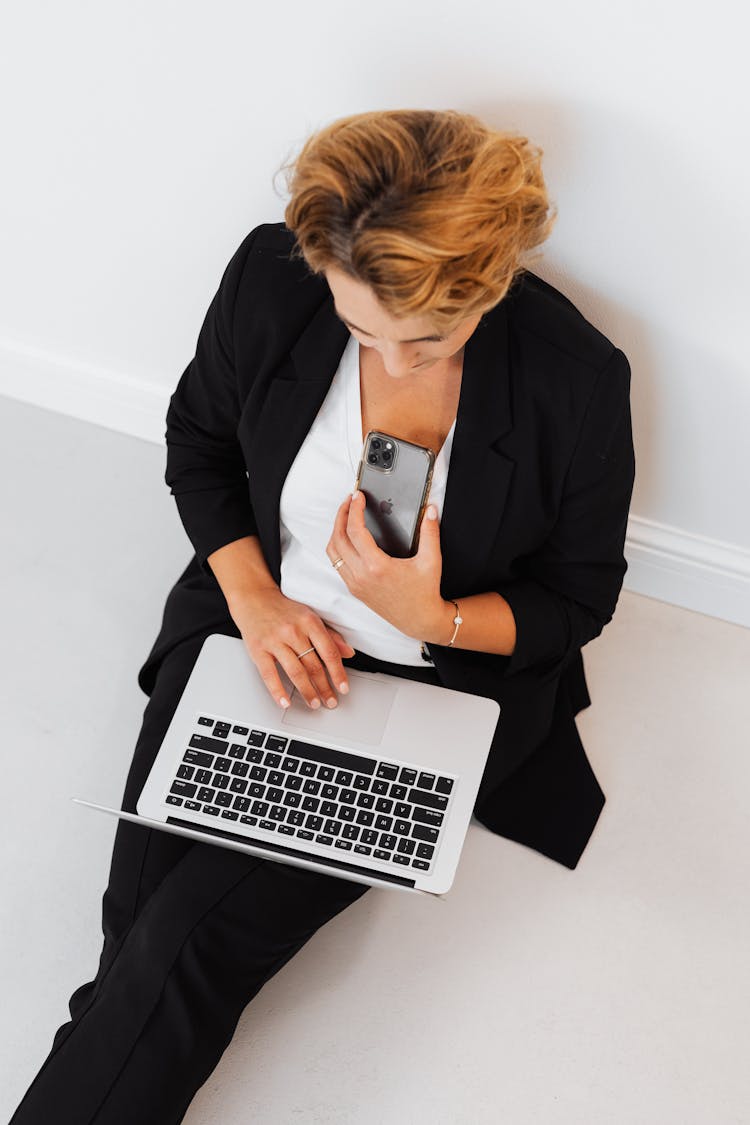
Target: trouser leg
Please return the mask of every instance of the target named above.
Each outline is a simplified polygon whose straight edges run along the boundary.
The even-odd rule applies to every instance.
[[[248,1000],[326,921],[367,891],[367,886],[246,855],[121,821],[117,827],[109,883],[103,899],[104,946],[96,979],[78,989],[70,1000],[71,1020],[58,1030],[50,1053],[13,1118],[13,1125],[86,1124],[98,1113],[97,1121],[178,1122],[194,1093],[218,1061]],[[126,784],[123,808],[133,809],[198,653],[201,643],[185,642],[164,660],[149,702]],[[146,1081],[153,1089],[141,1114],[133,1116],[129,1107]],[[152,1097],[161,1099],[151,1117],[147,1116]]]

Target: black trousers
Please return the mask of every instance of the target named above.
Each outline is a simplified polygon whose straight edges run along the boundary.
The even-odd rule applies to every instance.
[[[80,986],[69,999],[70,1019],[58,1029],[50,1052],[12,1118],[11,1125],[171,1125],[182,1120],[196,1091],[210,1075],[230,1041],[245,1006],[319,928],[371,889],[366,885],[202,843],[120,820],[117,826],[108,885],[102,899],[103,946],[96,978]],[[122,808],[132,812],[200,649],[203,637],[179,643],[162,661],[145,713],[126,784]],[[426,682],[440,683],[434,669],[389,664],[358,653],[344,662],[348,667],[387,672]]]

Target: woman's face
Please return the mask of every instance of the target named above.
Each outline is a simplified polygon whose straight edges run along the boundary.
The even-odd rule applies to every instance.
[[[363,347],[375,349],[379,353],[386,373],[394,378],[401,378],[435,369],[442,372],[451,365],[450,361],[459,354],[481,319],[479,315],[464,319],[448,336],[439,336],[425,317],[393,318],[382,306],[369,286],[353,279],[337,267],[329,267],[324,273],[333,296],[336,313]]]

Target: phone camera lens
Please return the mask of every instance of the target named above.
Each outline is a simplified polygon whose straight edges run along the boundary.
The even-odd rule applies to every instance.
[[[375,438],[371,442],[371,449],[380,449],[382,443],[380,439]]]
[[[392,454],[389,450],[384,450],[382,455],[384,462],[389,462],[392,458]]]
[[[378,460],[377,454],[371,453],[368,456],[368,462],[371,464],[376,464]]]

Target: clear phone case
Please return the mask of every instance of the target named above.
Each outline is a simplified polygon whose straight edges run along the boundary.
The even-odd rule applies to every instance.
[[[369,431],[365,439],[355,486],[363,492],[366,499],[364,522],[380,548],[392,557],[411,557],[417,552],[422,515],[427,504],[436,456],[432,450],[379,431]]]

